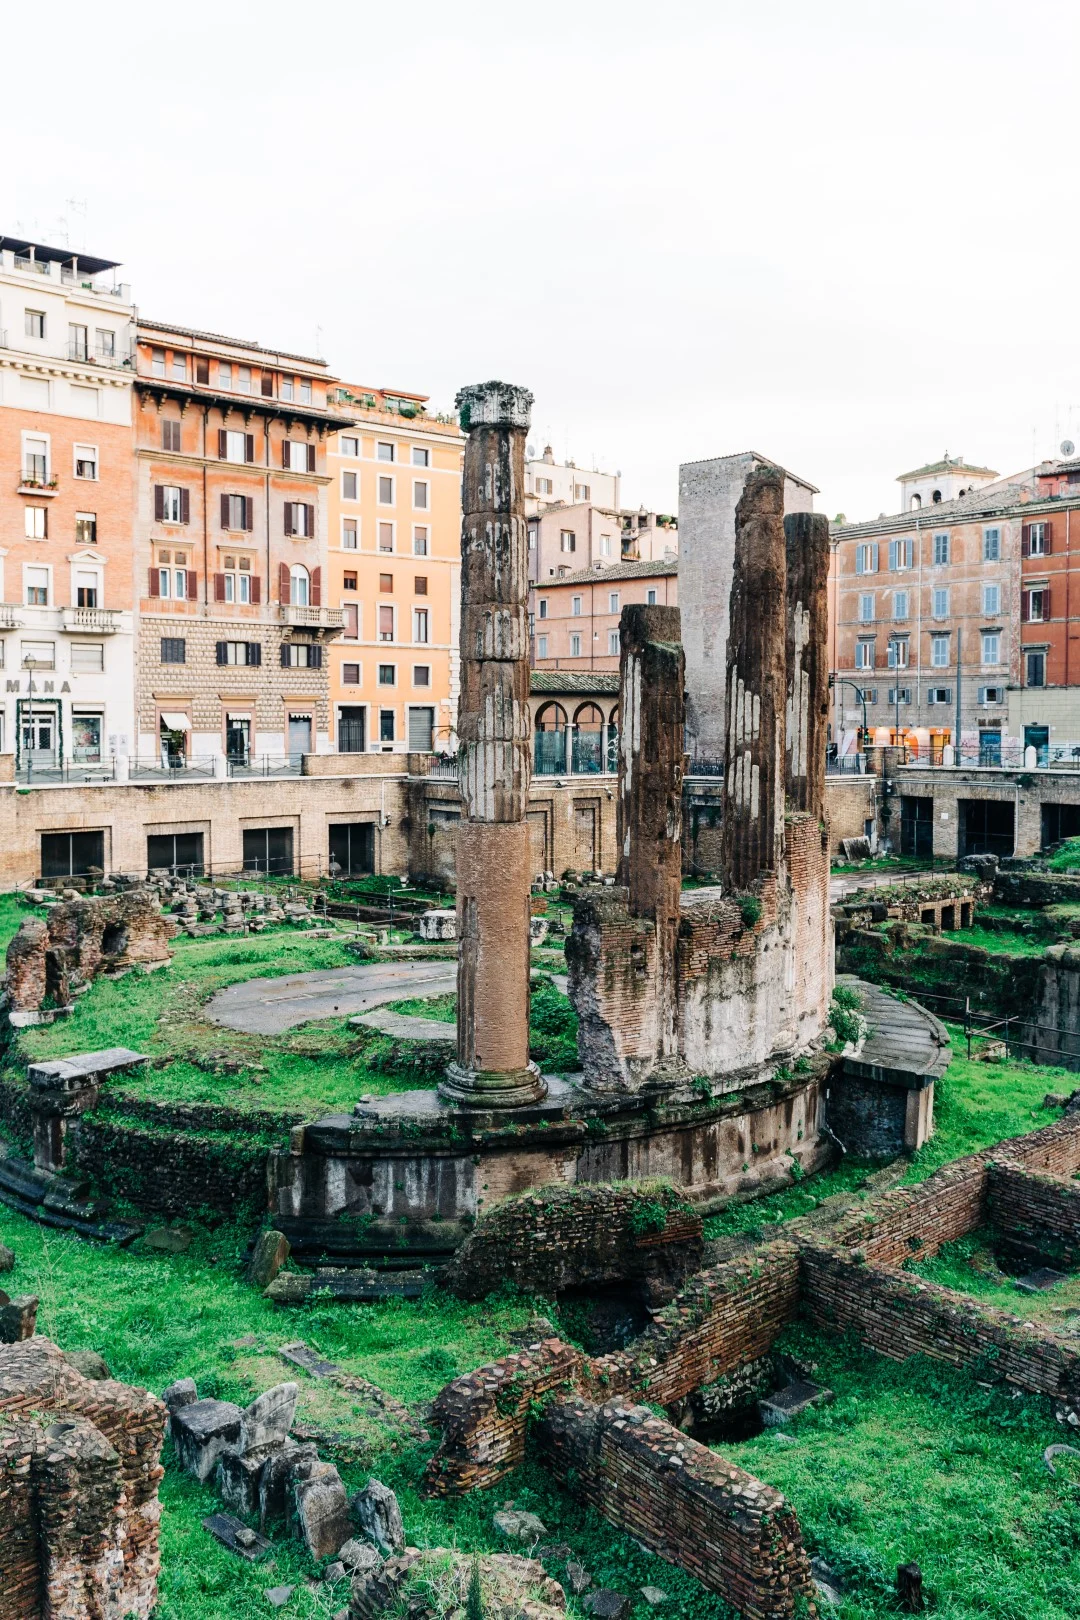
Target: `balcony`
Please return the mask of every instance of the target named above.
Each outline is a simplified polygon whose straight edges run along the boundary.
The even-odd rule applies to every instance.
[[[52,499],[58,492],[58,479],[45,477],[47,469],[36,465],[32,465],[23,468],[17,488],[17,493]]]
[[[0,603],[0,631],[16,629],[22,626],[22,619],[17,616],[17,609],[14,605]]]
[[[112,369],[131,369],[132,365],[131,357],[104,353],[78,341],[70,341],[67,347],[67,357],[69,361]]]
[[[16,253],[13,257],[13,266],[15,270],[37,273],[44,276],[50,276],[50,264],[48,260],[40,261],[23,254]]]
[[[312,630],[323,630],[335,634],[340,633],[343,627],[344,618],[343,609],[284,603],[280,605],[280,617],[282,622],[291,627]]]
[[[117,633],[121,628],[119,611],[97,607],[70,607],[62,609],[62,630],[73,633],[112,634]]]

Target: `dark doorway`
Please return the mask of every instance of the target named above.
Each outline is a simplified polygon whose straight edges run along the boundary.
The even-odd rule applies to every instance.
[[[934,802],[932,798],[903,795],[901,799],[900,848],[901,855],[919,859],[933,859]]]
[[[86,876],[92,867],[104,871],[104,831],[41,834],[41,875],[43,879],[71,876]]]
[[[1015,836],[1015,804],[1011,801],[981,800],[960,800],[958,804],[959,824],[958,854],[962,856],[974,854],[993,854],[1008,858],[1013,852]]]
[[[358,706],[344,706],[339,710],[338,729],[338,737],[339,753],[360,753],[366,751],[366,709]]]
[[[147,870],[165,869],[175,873],[179,868],[198,876],[204,871],[204,835],[200,832],[160,835],[147,835]]]
[[[292,874],[294,870],[293,849],[293,829],[287,828],[249,828],[243,830],[243,864],[246,871],[276,874]]]
[[[1028,747],[1034,747],[1036,751],[1036,764],[1041,767],[1047,765],[1049,757],[1049,728],[1044,726],[1026,725],[1024,729],[1024,742],[1025,752]]]
[[[331,862],[336,864],[342,876],[372,874],[374,870],[374,826],[371,822],[331,826],[329,830],[329,853]]]
[[[1045,849],[1064,839],[1080,836],[1080,804],[1052,804],[1044,803],[1041,808],[1041,847]]]

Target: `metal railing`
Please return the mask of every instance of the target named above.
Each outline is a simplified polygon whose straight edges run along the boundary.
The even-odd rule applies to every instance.
[[[75,341],[69,341],[67,349],[67,357],[69,361],[105,367],[111,369],[130,369],[132,364],[130,356],[107,354],[95,347]]]
[[[974,1042],[983,1041],[1004,1046],[1008,1054],[1024,1060],[1074,1069],[1080,1067],[1080,1031],[1046,1023],[1025,1016],[1012,1014],[999,1015],[991,1009],[972,1006],[971,996],[952,996],[924,990],[920,985],[911,999],[926,1005],[944,1021],[960,1027],[969,1059],[974,1055]]]
[[[49,261],[37,261],[29,256],[16,253],[13,257],[13,267],[17,270],[34,272],[47,277],[51,274]]]
[[[281,754],[245,754],[247,755],[227,757],[228,774],[230,778],[242,778],[294,777],[301,774],[302,756]]]

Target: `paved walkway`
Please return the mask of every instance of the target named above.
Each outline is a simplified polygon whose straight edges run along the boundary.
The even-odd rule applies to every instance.
[[[219,992],[207,1003],[206,1016],[213,1022],[244,1033],[273,1035],[309,1021],[364,1012],[385,1002],[417,996],[430,997],[456,990],[456,964],[454,960],[364,964],[278,977],[247,980]]]
[[[407,1015],[385,1008],[381,1008],[349,1019],[351,1024],[371,1028],[396,1038],[430,1042],[454,1042],[456,1038],[456,1023],[443,1021],[417,1015]]]

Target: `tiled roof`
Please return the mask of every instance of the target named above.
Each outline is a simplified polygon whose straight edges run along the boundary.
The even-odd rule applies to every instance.
[[[831,527],[831,538],[835,541],[887,533],[906,533],[918,528],[929,530],[939,526],[997,516],[1021,505],[1021,489],[1031,493],[1029,485],[1007,484],[983,491],[976,489],[956,500],[945,501],[911,511],[893,514],[884,514],[875,519]],[[1030,498],[1023,508],[1036,503]]]
[[[560,576],[552,576],[536,583],[535,589],[545,590],[563,586],[643,578],[676,576],[678,572],[678,558],[657,562],[630,562],[579,570]]]
[[[538,670],[533,669],[531,673],[530,689],[533,694],[586,693],[618,694],[619,689],[619,672],[592,671]]]
[[[275,357],[323,367],[327,365],[325,359],[295,354],[276,349],[268,349],[253,340],[241,339],[139,316],[136,328],[140,334],[144,328],[150,331],[173,334],[197,340],[219,343]]]
[[[966,473],[974,473],[996,478],[1000,476],[995,470],[966,463],[960,458],[951,458],[946,456],[940,460],[897,476],[897,481],[904,481],[943,472]]]

